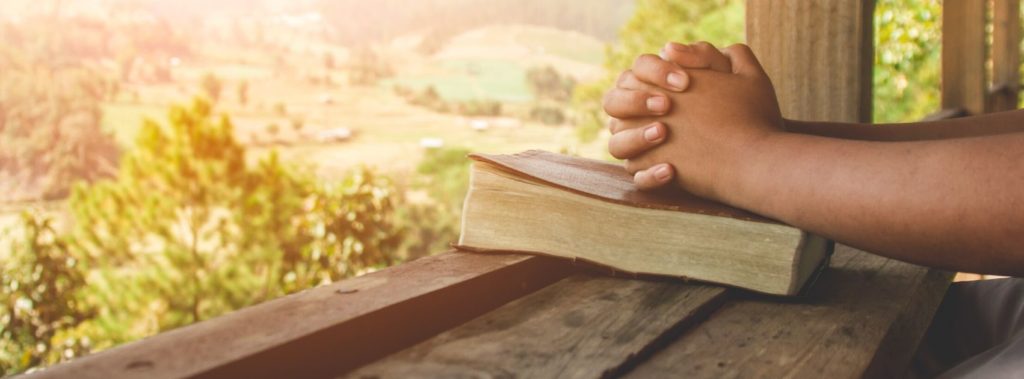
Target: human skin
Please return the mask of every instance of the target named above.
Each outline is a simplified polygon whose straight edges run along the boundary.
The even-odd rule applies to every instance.
[[[710,46],[679,49],[669,44],[663,53],[667,61],[655,56],[642,56],[606,96],[605,109],[614,118],[610,125],[613,135],[608,148],[613,155],[624,160],[641,187],[650,188],[672,183],[696,194],[747,209],[856,247],[905,261],[953,270],[1019,276],[1024,274],[1024,113],[1018,111],[950,120],[881,126],[847,123],[802,122],[782,119],[769,79],[749,49],[742,45],[732,46],[720,54]],[[686,86],[665,86],[666,73],[683,71]],[[658,113],[648,108],[645,99],[662,96],[670,104]],[[657,130],[656,138],[644,138],[647,130]],[[667,168],[670,176],[658,175]]]

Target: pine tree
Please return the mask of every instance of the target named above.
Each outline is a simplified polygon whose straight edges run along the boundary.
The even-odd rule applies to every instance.
[[[104,309],[90,324],[89,335],[98,347],[105,347],[205,319],[291,292],[343,278],[399,260],[394,254],[402,233],[393,223],[394,195],[390,185],[367,170],[358,170],[337,186],[323,186],[296,169],[283,165],[273,153],[250,168],[245,163],[245,149],[236,141],[229,117],[214,117],[209,103],[198,99],[189,107],[172,107],[165,127],[148,120],[139,134],[136,147],[123,158],[117,179],[76,187],[69,202],[75,221],[75,243],[100,270],[89,292],[92,303]]]

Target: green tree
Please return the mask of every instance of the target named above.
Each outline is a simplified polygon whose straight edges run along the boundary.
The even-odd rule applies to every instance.
[[[49,217],[27,211],[22,213],[19,225],[8,234],[20,232],[17,236],[8,235],[9,246],[5,248],[7,256],[0,263],[0,375],[17,373],[41,364],[53,363],[79,356],[89,351],[89,339],[68,338],[63,332],[77,326],[92,315],[93,310],[81,298],[81,293],[86,284],[85,270],[79,257],[75,256],[64,238],[57,233]]]
[[[303,171],[283,165],[273,153],[249,168],[245,163],[245,148],[234,139],[233,125],[227,116],[214,117],[209,103],[198,99],[189,107],[173,106],[165,126],[146,120],[133,150],[124,156],[116,179],[76,187],[69,203],[73,215],[75,243],[97,268],[87,299],[103,310],[79,329],[82,335],[90,337],[96,347],[103,348],[215,316],[290,292],[318,285],[398,261],[395,254],[402,232],[393,222],[394,192],[389,182],[362,168],[336,185],[319,184]]]
[[[939,69],[941,38],[941,3],[927,0],[877,0],[874,21],[875,49],[874,74],[874,121],[879,122],[896,122],[917,120],[938,109],[941,90]]]
[[[533,67],[527,70],[526,75],[527,84],[537,100],[550,100],[558,102],[565,102],[571,99],[572,92],[576,84],[575,80],[570,77],[564,77],[556,70],[550,66],[545,66],[541,67]]]
[[[620,31],[618,44],[606,48],[604,65],[607,73],[603,79],[576,87],[572,101],[578,137],[584,142],[593,141],[604,127],[606,117],[601,109],[601,97],[612,85],[619,72],[629,68],[636,57],[645,53],[657,53],[667,41],[693,42],[698,41],[709,41],[717,46],[721,46],[744,41],[744,8],[742,0],[638,0],[633,15]]]
[[[239,103],[244,106],[248,105],[249,93],[249,85],[248,81],[243,81],[238,84],[236,91]]]
[[[468,189],[470,161],[467,157],[470,151],[462,147],[448,147],[428,150],[417,168],[417,179],[413,186],[416,190],[425,192],[428,196],[427,200],[406,203],[399,211],[399,218],[405,222],[407,235],[403,248],[411,258],[418,257],[436,253],[448,249],[450,244],[457,241],[459,232],[459,219],[462,209],[462,202]]]
[[[0,193],[0,199],[55,199],[65,197],[73,183],[78,180],[93,181],[110,175],[114,170],[119,153],[112,137],[101,129],[100,102],[109,97],[110,87],[106,78],[94,71],[82,69],[62,69],[48,72],[32,68],[32,61],[24,57],[0,54],[0,67],[8,67],[0,77]]]
[[[213,103],[217,103],[219,101],[223,87],[222,81],[214,74],[210,72],[205,73],[201,79],[200,85],[205,94]]]
[[[347,65],[349,83],[355,85],[374,85],[379,81],[394,76],[394,69],[392,65],[388,60],[381,57],[372,47],[364,45],[360,45],[352,49]]]

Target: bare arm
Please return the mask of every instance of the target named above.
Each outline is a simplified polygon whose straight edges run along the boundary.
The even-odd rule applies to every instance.
[[[679,68],[656,57],[641,57],[605,98],[605,109],[613,118],[609,152],[623,160],[641,188],[673,184],[690,192],[762,214],[850,245],[893,258],[946,269],[1024,276],[1024,135],[1021,111],[958,119],[885,126],[789,121],[782,119],[771,83],[748,47],[737,45],[724,50],[732,59],[732,73],[715,70],[690,70],[688,86],[682,91],[653,93],[643,85]],[[643,104],[652,96],[665,96],[673,105],[669,111],[651,113]],[[648,130],[657,130],[657,138],[646,138]],[[658,175],[664,167],[675,175]]]
[[[1024,132],[1024,109],[983,115],[942,120],[892,124],[868,124],[821,122],[786,120],[786,130],[795,133],[856,140],[873,141],[914,141],[995,135],[1020,132]]]
[[[788,133],[765,140],[739,175],[742,181],[728,202],[778,219],[863,249],[910,262],[948,269],[1019,276],[1024,275],[1024,133],[932,141],[887,143],[845,140]]]

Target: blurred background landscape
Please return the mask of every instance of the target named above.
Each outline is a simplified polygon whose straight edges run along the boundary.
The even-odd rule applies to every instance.
[[[742,0],[213,0],[0,0],[0,375],[17,373],[87,354],[301,290],[446,250],[457,238],[461,202],[468,182],[467,152],[509,153],[536,148],[609,160],[600,99],[618,74],[640,53],[656,53],[665,42],[707,40],[720,46],[744,41],[744,12]],[[937,109],[940,6],[931,1],[880,0],[876,17],[875,119],[879,121],[911,121]]]

